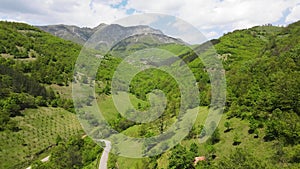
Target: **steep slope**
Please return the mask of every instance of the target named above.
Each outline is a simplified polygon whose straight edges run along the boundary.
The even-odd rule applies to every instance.
[[[75,42],[75,43],[84,44],[88,39],[94,32],[94,30],[90,28],[81,28],[76,26],[64,25],[50,25],[46,26],[37,26],[37,27],[46,32],[48,32],[58,37]],[[97,29],[100,28],[99,26]]]
[[[105,31],[98,37],[102,40],[100,41],[110,42],[112,37],[113,41],[118,41],[126,37],[131,36],[135,34],[146,33],[150,33],[161,34],[163,33],[158,30],[156,30],[147,26],[134,26],[126,27],[116,24],[115,24],[108,25],[103,23],[93,28],[89,28],[85,27],[81,28],[77,26],[63,25],[58,25],[40,26],[36,26],[39,28],[54,35],[62,38],[68,40],[81,44],[83,44],[96,32],[105,28]],[[109,36],[110,38],[109,39],[104,36]]]
[[[123,26],[116,24],[111,24],[113,25],[108,25],[103,27],[100,29],[96,30],[92,37],[90,37],[87,44],[91,47],[101,51],[106,52],[112,47],[116,44],[125,39],[131,36],[135,35],[148,33],[151,34],[162,34],[162,32],[158,30],[152,28],[148,26],[141,26],[143,25],[137,26],[123,27]]]
[[[120,57],[124,57],[136,51],[145,49],[150,48],[160,48],[160,46],[164,46],[170,44],[171,47],[172,43],[174,46],[179,45],[176,47],[181,48],[178,46],[183,46],[183,48],[185,44],[182,40],[174,38],[161,34],[148,33],[144,33],[142,34],[137,34],[126,38],[117,43],[113,46],[111,48],[109,52],[114,56]]]
[[[299,144],[299,136],[296,135],[300,129],[297,125],[292,129],[288,129],[284,130],[279,128],[274,129],[275,116],[284,116],[286,113],[286,119],[282,119],[280,124],[292,125],[293,121],[288,121],[289,118],[294,118],[298,119],[300,114],[299,106],[300,100],[299,94],[300,92],[299,88],[300,81],[299,56],[300,26],[299,21],[283,29],[274,36],[273,35],[257,57],[234,66],[232,68],[228,73],[229,83],[230,88],[229,92],[232,97],[229,97],[228,103],[230,105],[229,113],[233,116],[249,117],[253,119],[253,130],[256,130],[255,124],[260,122],[267,126],[266,140],[280,138],[287,144]]]
[[[71,79],[73,71],[73,66],[79,53],[81,49],[81,46],[72,42],[61,39],[32,26],[20,23],[0,22],[0,55],[4,58],[11,58],[18,59],[17,65],[17,69],[29,74],[40,82],[50,84],[55,83],[61,85],[67,85]]]
[[[113,168],[117,164],[120,168],[134,165],[139,167],[162,168],[193,168],[192,160],[196,156],[205,155],[208,162],[199,163],[195,168],[245,168],[299,168],[299,140],[300,126],[298,122],[300,118],[299,106],[300,100],[300,80],[299,59],[300,21],[285,27],[259,26],[248,29],[231,32],[212,42],[226,70],[227,88],[227,98],[224,116],[217,130],[209,141],[204,144],[198,144],[199,134],[202,128],[201,123],[202,118],[206,116],[206,107],[202,107],[200,113],[201,118],[192,130],[187,138],[178,146],[160,156],[135,160],[113,156],[109,164]],[[200,59],[196,58],[193,52],[189,51],[180,55],[190,67],[197,79],[199,90],[204,91],[201,96],[201,100],[207,101],[204,105],[209,105],[210,95],[210,81],[206,74],[199,72],[199,68],[205,69]],[[144,101],[145,95],[144,91],[149,91],[151,82],[159,79],[157,87],[161,84],[167,86],[173,82],[159,72],[159,76],[155,76],[155,71],[144,71],[142,76],[136,76],[137,80],[133,79],[129,91]],[[155,130],[146,124],[136,124],[123,131],[128,135],[139,137],[157,134]],[[164,116],[163,122],[158,122],[152,125],[169,124],[168,116]],[[206,50],[207,46],[203,44],[194,50]],[[126,43],[117,45],[113,50],[120,48]],[[168,93],[173,92],[174,86]],[[176,94],[171,97],[176,99]],[[140,104],[142,108],[146,105]],[[162,80],[167,79],[167,83]],[[176,108],[170,112],[175,112]]]
[[[56,92],[52,89],[52,85],[59,89],[63,84],[66,89],[72,78],[74,64],[81,48],[78,44],[58,38],[35,27],[22,23],[0,22],[0,128],[0,168],[25,168],[31,165],[35,160],[39,161],[39,158],[47,156],[53,153],[53,157],[58,157],[50,160],[46,167],[60,168],[69,164],[70,168],[75,166],[80,167],[88,165],[93,162],[101,151],[100,147],[90,140],[88,144],[89,148],[75,149],[76,146],[82,147],[83,143],[87,141],[86,139],[77,138],[71,140],[72,146],[69,150],[61,150],[70,138],[77,135],[82,135],[82,128],[75,115],[72,101],[70,98],[63,98]],[[71,156],[75,157],[78,159],[70,162]],[[37,168],[45,168],[38,166],[38,162],[33,165]]]
[[[242,102],[242,105],[250,106],[251,105],[255,105],[261,109],[265,109],[265,111],[272,111],[279,107],[279,102],[267,103],[272,105],[256,105],[260,102],[257,97],[249,96],[250,92],[257,94],[262,91],[267,92],[281,93],[281,91],[275,89],[275,81],[279,80],[279,77],[285,78],[289,82],[295,81],[293,79],[289,79],[290,74],[288,73],[288,69],[296,78],[298,73],[297,65],[299,65],[298,56],[299,29],[299,22],[292,24],[285,28],[268,26],[256,27],[246,30],[233,32],[220,38],[220,43],[215,46],[220,55],[226,55],[226,60],[224,60],[227,70],[227,81],[229,88],[229,96],[234,93],[235,99],[231,97],[227,98],[229,106],[233,100],[246,100],[247,97],[251,103]],[[291,89],[297,87],[296,82],[294,86],[291,86],[286,89],[292,91],[290,98],[294,98],[296,92]],[[269,102],[282,99],[283,94],[281,97],[276,99],[271,96],[262,96],[262,98],[268,98]],[[278,72],[282,72],[282,76],[279,76]],[[278,81],[278,85],[284,83]],[[295,106],[289,105],[291,106],[295,108]],[[267,88],[272,86],[272,88]]]
[[[102,52],[108,52],[109,50],[113,51],[117,55],[123,55],[119,57],[121,57],[125,55],[131,53],[127,51],[135,51],[141,48],[153,47],[162,44],[166,44],[171,43],[184,45],[185,44],[182,40],[170,37],[165,35],[159,30],[151,28],[152,27],[142,25],[125,27],[117,24],[105,25],[107,24],[101,24],[94,28],[81,28],[76,26],[60,25],[38,26],[37,27],[56,36],[60,37],[66,40],[70,40],[76,43],[83,44],[87,43],[86,45],[91,48],[95,49]]]

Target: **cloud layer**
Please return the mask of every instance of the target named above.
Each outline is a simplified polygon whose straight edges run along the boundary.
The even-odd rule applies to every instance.
[[[300,1],[298,0],[219,0],[174,0],[170,1],[166,0],[153,0],[149,1],[139,0],[93,0],[89,1],[67,0],[46,0],[42,1],[38,0],[1,0],[0,5],[0,20],[9,20],[25,22],[36,25],[59,24],[69,24],[83,26],[94,27],[101,23],[111,23],[118,19],[122,18],[135,13],[145,13],[145,12],[166,14],[176,16],[192,24],[202,31],[208,38],[217,37],[226,32],[236,29],[247,28],[258,25],[269,23],[285,25],[292,22],[300,20]]]

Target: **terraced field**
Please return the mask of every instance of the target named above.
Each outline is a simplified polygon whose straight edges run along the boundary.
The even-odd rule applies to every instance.
[[[6,131],[4,132],[0,132],[0,162],[1,160],[0,168],[19,168],[22,166],[28,166],[28,162],[35,160],[39,155],[39,158],[43,157],[43,153],[47,152],[48,149],[55,145],[58,138],[67,139],[71,136],[82,133],[81,127],[75,115],[63,109],[59,108],[48,108],[42,107],[37,109],[28,109],[23,112],[24,116],[19,116],[14,118],[13,120],[17,121],[20,130],[17,132]],[[14,166],[10,166],[13,164],[18,164]]]

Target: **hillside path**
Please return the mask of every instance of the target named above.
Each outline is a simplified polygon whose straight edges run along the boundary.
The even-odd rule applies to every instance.
[[[111,149],[111,142],[107,140],[98,140],[104,142],[106,146],[105,147],[104,149],[100,160],[99,169],[107,169],[107,166],[108,156]]]

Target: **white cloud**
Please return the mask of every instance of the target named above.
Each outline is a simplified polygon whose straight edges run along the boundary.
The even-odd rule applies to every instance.
[[[127,4],[124,0],[91,0],[87,1],[69,0],[47,0],[43,1],[39,0],[1,0],[0,5],[0,15],[2,20],[6,20],[23,21],[28,23],[37,25],[56,24],[71,24],[81,26],[93,27],[101,23],[111,23],[128,15],[125,11],[134,9],[138,13],[161,13],[176,16],[192,24],[205,33],[212,32],[224,32],[221,30],[226,30],[231,31],[235,29],[248,28],[252,26],[270,23],[284,22],[281,25],[296,21],[300,18],[300,9],[299,0],[210,0],[157,0],[146,1],[142,0],[127,0]],[[154,18],[142,19],[138,23],[145,24],[153,22]],[[290,14],[285,18],[284,13],[290,8]],[[180,29],[185,29],[183,25],[172,25]],[[205,35],[211,37],[212,33]]]
[[[294,22],[300,20],[300,5],[295,6],[294,8],[292,8],[291,12],[286,18],[286,22],[291,23],[289,22]]]
[[[207,32],[205,33],[206,37],[206,38],[211,39],[215,38],[219,35],[218,32],[214,31],[209,31],[211,32]]]
[[[136,10],[140,11],[150,13],[148,12],[153,13],[172,14],[178,9],[186,3],[186,1],[182,0],[172,0],[171,2],[167,0],[153,0],[149,1],[139,0],[128,0],[127,5],[128,8],[138,9]]]
[[[203,36],[203,34],[197,28],[183,20],[177,18],[173,21],[171,20],[169,24],[166,24],[170,27],[167,27],[166,33],[169,33],[169,35],[180,38],[181,39],[186,42],[191,44],[200,43],[207,41],[207,38]]]
[[[149,14],[145,15],[138,14],[134,15],[133,15],[128,18],[127,17],[123,18],[120,19],[115,21],[114,23],[116,23],[124,26],[128,26],[145,25],[151,25],[149,24],[156,22],[159,18],[157,15],[153,15]]]
[[[184,0],[186,1],[178,0],[167,1],[155,0],[148,1],[134,0],[128,0],[128,8],[134,8],[144,12],[150,12],[165,13],[176,16],[187,21],[195,26],[200,29],[207,32],[207,30],[220,29],[232,30],[235,29],[248,28],[256,25],[260,25],[268,23],[274,23],[278,21],[284,17],[284,11],[296,5],[300,1],[298,0],[251,0],[225,0],[221,1],[217,0],[210,1],[204,0]]]
[[[180,19],[177,18],[175,22],[174,22],[169,26],[171,26],[179,30],[180,31],[188,31],[190,29],[190,25]]]
[[[3,16],[2,19],[18,21],[24,21],[28,22],[32,24],[44,25],[51,24],[71,24],[81,26],[87,26],[92,27],[96,26],[101,23],[110,23],[117,19],[127,16],[125,9],[118,9],[111,7],[112,3],[107,4],[105,1],[93,1],[91,9],[91,3],[86,1],[68,0],[49,0],[45,1],[35,0],[18,0],[18,2],[10,3],[3,3],[4,1],[8,1],[10,0],[5,0],[2,2],[0,2],[0,16]],[[24,10],[18,10],[18,8],[22,9]],[[116,0],[114,3],[118,3]]]

